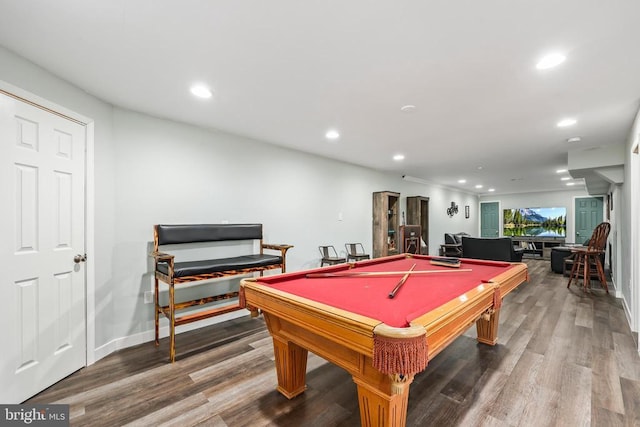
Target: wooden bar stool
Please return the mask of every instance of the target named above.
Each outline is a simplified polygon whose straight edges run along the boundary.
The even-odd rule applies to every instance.
[[[608,288],[607,281],[601,261],[601,257],[605,252],[607,238],[610,231],[610,224],[605,221],[596,227],[587,246],[573,248],[571,249],[574,259],[567,288],[569,288],[573,279],[577,282],[582,274],[583,282],[583,288],[586,293],[590,290],[590,284],[591,268],[595,267],[596,272],[601,283],[607,294],[609,293]]]

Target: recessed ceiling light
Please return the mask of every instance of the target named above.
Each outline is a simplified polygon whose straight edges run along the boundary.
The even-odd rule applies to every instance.
[[[489,187],[488,192],[493,192],[496,190],[494,188],[490,188]]]
[[[573,186],[576,184],[573,182],[569,182],[565,184],[568,186]]]
[[[552,68],[560,64],[566,60],[566,58],[563,54],[557,53],[553,53],[543,57],[536,65],[536,69],[542,70]]]
[[[212,94],[211,90],[207,87],[203,85],[193,85],[190,90],[192,94],[198,97],[203,98],[209,98],[213,95]]]
[[[577,123],[577,120],[573,118],[566,118],[557,123],[557,127],[566,127],[571,126]]]
[[[475,185],[476,190],[477,189],[479,189],[483,188],[483,185],[479,184],[477,185]]]
[[[393,156],[393,160],[398,161],[404,160],[405,156],[402,154],[397,154]]]
[[[458,183],[463,184],[467,182],[466,179],[462,179],[458,180]]]
[[[581,137],[570,137],[572,138],[568,138],[567,141],[568,143],[572,143],[579,142],[581,141]]]
[[[563,177],[562,176],[561,181],[567,181],[573,179],[570,177]]]
[[[414,105],[405,105],[400,108],[402,112],[403,112],[407,113],[412,112],[416,110],[416,106]]]
[[[325,137],[330,140],[336,140],[340,138],[340,133],[335,130],[330,130],[326,132]]]
[[[556,173],[559,173],[557,174],[567,172],[567,169],[560,169],[556,170]]]
[[[477,168],[478,170],[482,170],[483,168],[483,166],[478,166]]]

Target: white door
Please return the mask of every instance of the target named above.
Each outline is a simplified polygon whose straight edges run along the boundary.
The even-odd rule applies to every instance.
[[[0,403],[20,403],[86,365],[85,286],[85,267],[83,262],[75,263],[75,254],[84,255],[85,236],[85,126],[0,93],[0,226],[0,300],[3,306],[2,327],[3,340],[0,361]]]

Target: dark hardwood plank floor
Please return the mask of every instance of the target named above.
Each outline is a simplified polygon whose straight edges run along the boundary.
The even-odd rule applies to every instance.
[[[551,272],[548,261],[528,260],[531,280],[506,297],[502,309],[498,346],[476,344],[474,326],[434,359],[423,373],[418,374],[410,390],[407,426],[640,426],[640,359],[620,301],[598,289],[586,294],[576,286],[566,289],[567,278]],[[359,416],[355,384],[346,372],[310,353],[307,378],[308,389],[304,394],[290,401],[275,391],[276,380],[271,340],[262,320],[247,317],[181,334],[177,337],[178,361],[174,364],[167,363],[168,344],[165,338],[158,349],[151,342],[119,351],[77,372],[31,399],[30,403],[70,403],[72,426],[359,426]]]

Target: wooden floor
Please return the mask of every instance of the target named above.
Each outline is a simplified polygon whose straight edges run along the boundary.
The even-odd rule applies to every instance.
[[[498,346],[476,344],[474,326],[433,360],[424,372],[416,376],[410,390],[407,426],[640,426],[640,360],[620,302],[600,290],[586,294],[577,287],[566,290],[566,277],[550,272],[549,261],[531,260],[529,264],[531,280],[506,297],[502,308]],[[304,394],[290,401],[275,391],[276,381],[271,340],[261,319],[244,318],[178,335],[178,361],[174,364],[167,363],[168,343],[164,339],[159,349],[149,343],[119,351],[78,372],[31,399],[31,403],[70,403],[72,426],[297,426],[359,426],[359,417],[355,384],[346,372],[310,354],[307,378],[308,389]]]

